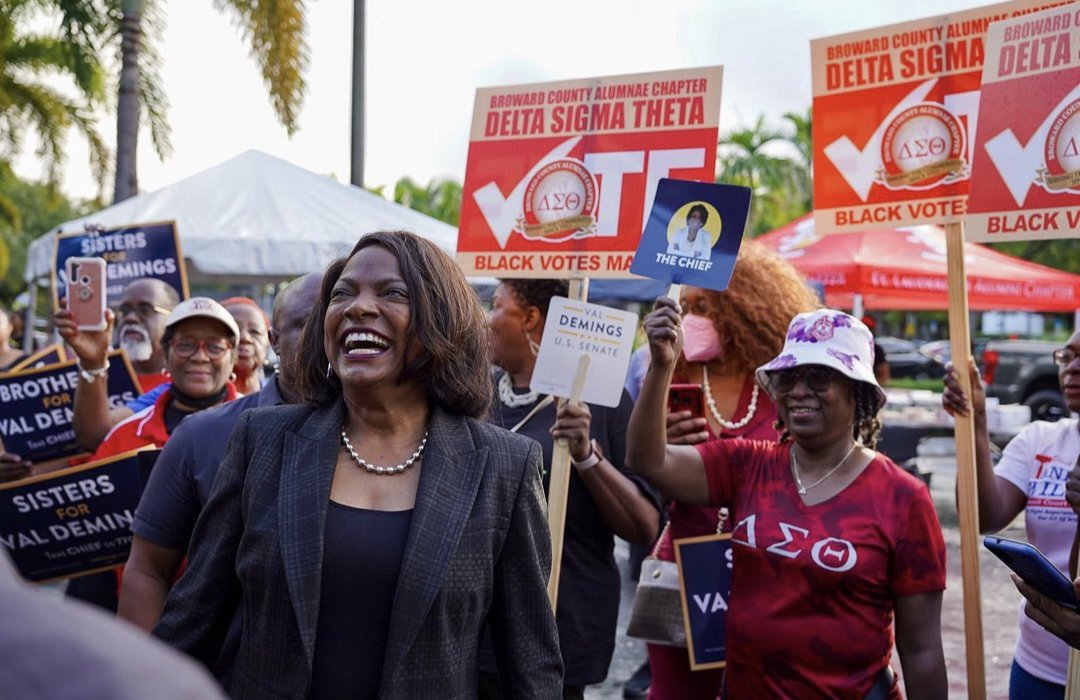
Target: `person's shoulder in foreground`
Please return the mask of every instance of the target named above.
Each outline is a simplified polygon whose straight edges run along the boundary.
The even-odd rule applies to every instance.
[[[148,697],[157,700],[216,700],[225,696],[202,667],[134,628],[88,606],[34,589],[20,581],[5,553],[0,553],[0,657],[4,660],[0,672],[0,698],[47,698],[51,700],[141,700]]]

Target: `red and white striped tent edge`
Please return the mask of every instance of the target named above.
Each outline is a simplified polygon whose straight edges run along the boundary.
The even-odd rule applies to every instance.
[[[861,295],[863,308],[882,310],[945,310],[949,309],[945,233],[941,226],[922,225],[892,229],[822,235],[816,233],[812,214],[753,240],[771,248],[787,259],[808,279],[824,286],[826,305],[835,308],[853,308],[856,295]],[[1080,276],[1013,257],[975,243],[964,243],[970,309],[1072,313],[1080,308]]]

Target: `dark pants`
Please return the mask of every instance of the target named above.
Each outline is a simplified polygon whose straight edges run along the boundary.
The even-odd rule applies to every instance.
[[[1037,678],[1026,671],[1013,661],[1011,669],[1009,688],[1009,700],[1063,700],[1066,687]]]
[[[479,672],[479,700],[504,700],[505,697],[502,691],[500,679],[498,675],[484,672]],[[584,686],[563,686],[563,700],[584,700]]]

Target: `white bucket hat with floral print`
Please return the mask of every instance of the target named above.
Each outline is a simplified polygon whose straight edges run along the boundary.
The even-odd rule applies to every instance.
[[[789,325],[784,347],[778,356],[756,370],[756,377],[762,387],[771,392],[768,376],[770,372],[806,365],[822,365],[837,371],[853,380],[868,383],[875,388],[883,406],[887,396],[878,383],[873,372],[874,348],[873,336],[865,324],[853,316],[836,310],[822,309],[816,311],[798,314]]]

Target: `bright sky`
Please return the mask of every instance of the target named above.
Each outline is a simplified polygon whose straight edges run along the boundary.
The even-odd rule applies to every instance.
[[[365,184],[391,184],[404,175],[424,183],[434,177],[463,178],[474,94],[476,87],[642,72],[720,64],[725,67],[721,112],[722,130],[752,123],[760,113],[776,125],[784,112],[805,110],[811,103],[809,44],[810,39],[979,6],[979,0],[654,0],[546,0],[542,3],[489,0],[367,0],[367,86]],[[174,155],[162,163],[153,151],[147,130],[140,133],[139,172],[141,191],[157,189],[228,159],[248,149],[260,149],[314,171],[349,180],[352,0],[308,0],[309,89],[300,117],[300,129],[291,141],[274,117],[264,85],[236,28],[206,0],[162,1],[168,12],[163,46],[165,88],[171,103]],[[82,138],[72,135],[62,189],[78,197],[91,196],[95,191]],[[42,169],[29,151],[16,162],[18,173],[39,178]],[[104,116],[99,128],[111,146],[115,139],[115,115]]]

